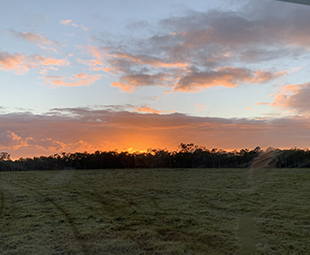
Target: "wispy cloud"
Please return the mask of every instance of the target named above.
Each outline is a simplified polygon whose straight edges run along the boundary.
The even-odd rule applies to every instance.
[[[256,105],[260,105],[258,106],[265,105],[269,105],[269,103],[265,102],[258,102],[256,103],[254,104]]]
[[[145,105],[142,105],[144,106],[134,109],[133,111],[139,112],[150,113],[159,114],[163,113],[167,113],[167,111],[159,111],[155,109],[149,107]]]
[[[195,103],[195,106],[201,108],[207,107],[209,105],[200,105],[199,103]]]
[[[73,21],[68,19],[66,20],[62,20],[61,19],[60,24],[65,25],[70,25],[76,28],[79,28],[85,31],[86,32],[87,32],[91,29],[93,28],[89,27],[85,27],[85,26],[81,24],[77,24],[73,22],[71,22]]]
[[[71,20],[62,20],[61,19],[60,24],[65,25],[69,24],[73,21]]]
[[[68,76],[70,77],[60,76],[45,76],[41,77],[45,80],[45,84],[49,84],[53,88],[64,86],[67,87],[74,87],[79,86],[77,87],[84,86],[88,86],[92,84],[101,78],[100,74],[91,75],[84,73],[79,73],[79,74]]]
[[[0,51],[0,70],[11,71],[21,75],[33,68],[40,69],[47,67],[58,66],[66,66],[70,64],[69,60],[63,59],[48,58],[38,55],[30,55],[28,56],[22,53],[16,53],[10,54],[9,52],[5,51]]]
[[[104,67],[104,63],[100,60],[96,59],[87,60],[83,60],[79,58],[75,60],[78,62],[76,63],[78,63],[89,66],[90,70],[97,71],[104,71],[107,69]]]
[[[193,104],[197,107],[196,108],[195,110],[198,112],[202,112],[206,106],[207,107],[209,106],[207,105],[201,105],[198,103]]]
[[[8,31],[17,37],[31,42],[33,43],[44,44],[52,44],[52,42],[48,39],[47,38],[40,35],[36,33],[32,32],[22,32],[16,31],[12,29],[8,30]]]
[[[11,30],[6,30],[18,38],[25,40],[26,40],[37,45],[43,49],[49,50],[54,52],[58,52],[57,51],[54,47],[58,47],[62,45],[60,43],[56,41],[52,41],[45,37],[35,32],[24,32],[16,31],[13,29],[9,29]],[[46,45],[50,45],[51,46],[46,46]]]

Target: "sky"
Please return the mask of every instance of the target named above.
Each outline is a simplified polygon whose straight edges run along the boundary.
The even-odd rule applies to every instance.
[[[116,150],[132,152],[145,151],[150,148],[176,150],[180,143],[193,143],[210,149],[215,148],[227,150],[261,147],[290,148],[310,148],[310,76],[310,6],[270,0],[194,0],[190,1],[180,0],[88,0],[22,1],[18,0],[0,1],[0,150],[10,153],[13,159],[60,153],[87,152]]]

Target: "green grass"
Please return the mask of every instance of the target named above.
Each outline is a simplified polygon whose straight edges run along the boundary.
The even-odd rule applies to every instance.
[[[196,254],[310,254],[310,169],[263,169],[251,173],[249,169],[127,169],[125,170],[79,170],[55,171],[0,172],[0,254],[7,254]]]

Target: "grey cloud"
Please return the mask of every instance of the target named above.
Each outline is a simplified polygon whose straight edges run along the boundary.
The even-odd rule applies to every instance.
[[[301,48],[291,47],[288,47],[284,48],[272,49],[250,48],[246,49],[240,53],[239,60],[239,61],[247,63],[250,63],[265,62],[274,60],[283,56],[287,57],[285,58],[290,58],[295,59],[305,54],[305,51]]]
[[[7,30],[7,31],[12,34],[16,37],[34,43],[38,45],[47,45],[60,46],[62,45],[58,42],[57,41],[48,39],[48,38],[41,35],[36,32],[32,31],[33,32],[23,32],[17,31],[13,29]]]
[[[181,78],[175,88],[175,90],[179,91],[193,91],[205,88],[218,86],[222,86],[226,87],[231,88],[235,87],[245,82],[257,84],[269,81],[278,77],[273,73],[264,71],[260,72],[255,72],[249,69],[245,68],[238,68],[224,67],[226,68],[221,68],[215,71],[193,72]]]
[[[213,10],[206,12],[188,11],[186,15],[170,17],[160,21],[157,28],[152,35],[144,38],[133,38],[129,41],[110,42],[100,39],[96,41],[105,47],[100,47],[111,56],[107,61],[109,71],[119,76],[119,83],[114,83],[113,86],[117,85],[123,89],[121,82],[127,85],[125,90],[130,91],[138,86],[163,86],[161,79],[158,80],[157,74],[162,73],[166,75],[165,85],[176,90],[185,86],[195,89],[195,84],[202,84],[196,80],[202,77],[221,76],[221,72],[217,71],[226,67],[238,66],[238,69],[246,70],[249,75],[245,75],[245,79],[233,77],[234,86],[243,83],[252,83],[251,74],[257,72],[255,65],[262,62],[272,63],[282,58],[299,58],[309,54],[310,36],[310,17],[308,11],[304,8],[296,7],[290,8],[279,2],[271,1],[251,2],[251,6],[237,11],[227,11]],[[270,79],[261,80],[262,84],[278,77],[276,73],[284,70],[261,70],[269,74]],[[193,73],[192,69],[199,70]],[[282,11],[273,11],[278,9]]]
[[[23,142],[21,137],[20,137],[13,132],[9,130],[6,130],[0,133],[0,147],[7,147],[9,148],[17,146],[21,146]]]
[[[136,87],[143,86],[158,85],[162,85],[165,79],[166,75],[165,73],[158,73],[153,75],[147,74],[134,74],[122,76],[120,79],[120,81],[125,83],[128,84],[134,84],[132,85]]]
[[[304,87],[300,88],[296,93],[288,97],[286,100],[287,107],[291,108],[297,111],[298,113],[303,114],[310,114],[310,99],[309,101],[310,95],[310,83],[309,83]]]

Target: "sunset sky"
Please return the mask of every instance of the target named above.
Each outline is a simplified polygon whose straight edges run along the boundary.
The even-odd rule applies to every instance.
[[[51,1],[33,0],[0,0],[0,150],[10,153],[12,158],[40,156],[64,152],[92,152],[96,150],[141,151],[151,148],[176,150],[179,143],[193,143],[210,149],[217,148],[227,150],[261,147],[293,148],[310,148],[310,6],[270,0],[156,0],[60,0]]]

